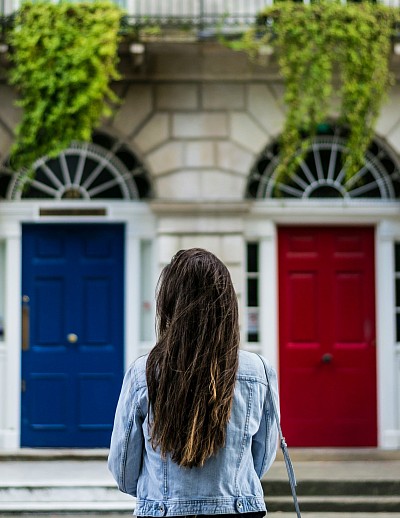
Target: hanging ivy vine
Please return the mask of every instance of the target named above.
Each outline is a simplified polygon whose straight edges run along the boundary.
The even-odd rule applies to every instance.
[[[347,153],[344,165],[347,178],[353,177],[364,164],[364,156],[373,136],[375,123],[392,80],[389,68],[391,41],[394,25],[400,21],[400,10],[370,3],[351,3],[343,4],[330,1],[322,1],[308,5],[292,2],[280,2],[262,11],[259,15],[257,27],[246,33],[240,41],[229,43],[233,48],[246,51],[254,57],[264,45],[271,45],[275,50],[285,85],[284,101],[288,109],[284,128],[281,138],[281,156],[277,171],[278,182],[295,172],[319,126],[329,119],[333,94],[338,95],[341,101],[339,123],[348,129]]]
[[[117,102],[117,97],[110,87],[110,81],[118,79],[117,64],[118,34],[122,12],[115,4],[103,1],[82,3],[63,2],[56,4],[41,1],[24,3],[17,13],[9,39],[11,58],[10,83],[16,86],[20,97],[18,104],[23,110],[22,120],[17,128],[16,141],[12,149],[11,162],[14,169],[29,168],[36,159],[42,156],[56,156],[74,140],[90,141],[92,132],[102,116],[110,113],[110,103]]]

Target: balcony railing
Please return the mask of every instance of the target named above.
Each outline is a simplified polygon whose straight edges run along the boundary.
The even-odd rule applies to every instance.
[[[272,0],[115,0],[127,13],[133,24],[141,24],[175,25],[188,24],[199,26],[208,26],[217,23],[222,19],[226,19],[226,23],[237,24],[249,24],[253,22],[257,12],[267,5],[272,4]],[[9,15],[19,7],[23,0],[0,0],[0,8],[3,15]]]
[[[210,27],[223,22],[226,25],[249,25],[253,23],[258,12],[271,2],[267,2],[264,0],[157,0],[124,0],[128,3],[124,6],[128,12],[130,20],[135,24],[148,23],[154,23],[162,26],[169,25],[182,25],[186,24],[198,27]]]
[[[217,26],[232,27],[245,27],[254,23],[257,13],[265,7],[273,4],[275,0],[113,0],[125,10],[130,24],[138,26],[149,25],[156,25],[162,27],[180,27],[185,26],[203,29],[212,28]],[[24,0],[0,0],[0,15],[7,17],[17,10]],[[380,3],[394,7],[400,7],[400,0],[374,0]],[[297,0],[309,4],[313,0]],[[344,4],[347,0],[341,0]],[[56,2],[62,0],[52,0]]]

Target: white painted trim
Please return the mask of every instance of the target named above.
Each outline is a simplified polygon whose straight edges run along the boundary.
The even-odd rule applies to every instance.
[[[393,447],[388,440],[387,432],[396,428],[396,410],[393,403],[394,393],[395,370],[394,355],[395,333],[393,314],[394,310],[394,291],[393,274],[394,270],[393,241],[382,236],[382,224],[377,226],[375,246],[376,250],[376,316],[377,330],[376,334],[377,344],[377,381],[378,391],[377,395],[378,411],[378,441],[380,447]]]
[[[252,218],[259,218],[268,219],[275,224],[297,224],[301,225],[316,224],[332,225],[335,224],[350,224],[354,225],[361,224],[365,225],[378,223],[384,219],[398,218],[400,215],[400,207],[398,202],[368,201],[369,200],[360,202],[351,200],[352,202],[328,200],[316,200],[272,200],[256,202],[251,207],[248,215]]]
[[[140,242],[141,249],[140,260],[140,281],[141,287],[139,295],[140,301],[140,305],[138,310],[140,325],[139,335],[140,345],[139,355],[147,354],[154,345],[156,337],[155,328],[155,310],[156,304],[155,300],[158,275],[157,264],[158,266],[158,256],[155,252],[155,242],[147,239]],[[150,305],[150,310],[145,310],[142,304],[147,301]],[[143,254],[144,246],[149,247],[149,255]],[[144,311],[148,312],[146,320],[139,313]],[[147,276],[144,282],[143,276]]]
[[[278,309],[277,305],[278,299],[277,261],[276,250],[276,232],[274,228],[273,235],[262,239],[259,244],[259,269],[260,275],[259,279],[260,317],[260,332],[261,352],[276,369],[279,374],[278,321]]]
[[[248,307],[247,303],[248,299],[247,266],[247,248],[246,243],[242,243],[241,264],[243,265],[242,270],[242,274],[243,280],[241,296],[238,300],[239,323],[240,327],[240,346],[246,350],[255,352],[260,353],[259,349],[259,345],[257,342],[253,343],[247,341],[248,319]],[[260,335],[259,337],[260,343],[261,341]],[[258,331],[261,333],[261,330]],[[260,320],[260,314],[259,317]]]
[[[140,279],[140,241],[135,237],[133,232],[131,232],[130,225],[127,225],[125,236],[125,281],[124,285],[125,299],[125,316],[124,320],[125,324],[125,347],[124,349],[125,371],[129,366],[139,355],[139,339],[140,319],[138,315],[140,309],[139,304],[140,284],[137,279]]]
[[[377,320],[377,364],[378,386],[378,416],[379,446],[386,449],[400,448],[400,350],[396,343],[395,296],[394,271],[394,245],[396,241],[400,243],[400,221],[381,221],[377,227],[376,238],[376,290]]]
[[[3,370],[5,378],[4,385],[7,389],[7,397],[2,397],[3,415],[4,421],[0,427],[0,449],[14,449],[19,446],[20,434],[21,354],[21,338],[20,334],[21,324],[20,298],[21,290],[21,254],[20,227],[17,223],[7,228],[5,243],[5,267],[6,271],[5,280],[5,317],[4,321],[5,339],[3,343],[4,357],[4,366]]]

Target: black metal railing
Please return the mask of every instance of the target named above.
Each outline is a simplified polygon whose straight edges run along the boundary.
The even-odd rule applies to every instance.
[[[129,3],[127,5],[119,4],[125,8],[132,23],[136,25],[147,24],[157,24],[163,26],[169,25],[170,26],[188,25],[196,27],[207,27],[214,26],[220,23],[227,25],[248,25],[254,22],[257,13],[272,1],[268,2],[265,0],[130,0],[124,0]]]
[[[177,26],[186,24],[197,27],[214,25],[223,21],[227,24],[247,25],[253,23],[257,13],[268,4],[272,4],[272,0],[113,0],[125,10],[132,24],[139,25],[147,25],[156,24],[162,26]],[[23,0],[0,0],[0,16],[9,16],[18,9]]]
[[[198,37],[206,36],[215,32],[215,30],[240,30],[253,24],[256,19],[257,13],[269,4],[273,4],[273,0],[112,0],[125,11],[126,15],[122,25],[139,28],[155,26],[161,28],[194,29]],[[7,28],[13,23],[13,14],[25,0],[0,0],[0,38],[3,42]]]
[[[274,3],[274,0],[114,0],[115,3],[121,6],[135,23],[179,24],[183,22],[190,23],[194,25],[206,25],[215,24],[222,18],[231,23],[248,24],[254,21],[256,14],[265,7]],[[0,15],[10,15],[19,7],[23,0],[0,0]],[[400,0],[369,0],[378,3],[382,3],[394,7],[400,7]],[[292,0],[308,4],[315,0]],[[361,0],[346,0],[350,2]]]
[[[190,28],[197,29],[200,35],[203,29],[206,33],[208,29],[240,29],[250,26],[256,21],[257,15],[263,8],[273,4],[275,0],[112,0],[124,9],[127,15],[124,19],[129,26],[143,27],[156,26],[163,28],[167,27]],[[24,0],[0,0],[0,29],[3,34],[7,26],[12,20],[12,15]],[[394,7],[399,7],[400,0],[370,0]],[[310,3],[314,0],[292,0],[306,3]],[[358,0],[346,0],[349,2]]]

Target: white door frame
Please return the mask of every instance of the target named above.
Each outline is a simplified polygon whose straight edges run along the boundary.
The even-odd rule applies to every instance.
[[[142,202],[107,202],[101,203],[92,201],[60,202],[22,201],[18,202],[1,202],[0,207],[0,237],[5,247],[5,291],[4,296],[5,300],[4,341],[0,342],[0,389],[2,396],[0,400],[0,450],[11,450],[20,448],[21,362],[21,252],[22,223],[115,223],[125,223],[125,269],[124,334],[125,338],[124,349],[125,368],[139,355],[144,346],[140,341],[140,249],[142,240],[153,240],[155,235],[155,219],[146,203]],[[104,216],[78,216],[74,215],[66,216],[40,216],[40,209],[60,209],[104,209]]]
[[[278,351],[278,275],[277,252],[277,226],[282,225],[330,225],[373,226],[375,230],[376,333],[377,363],[378,447],[385,449],[400,449],[400,346],[396,344],[394,304],[394,243],[400,240],[400,210],[398,202],[391,203],[373,202],[349,203],[324,200],[306,201],[269,200],[254,203],[247,218],[245,238],[251,240],[257,240],[260,244],[260,317],[260,338],[262,351],[279,370]]]

